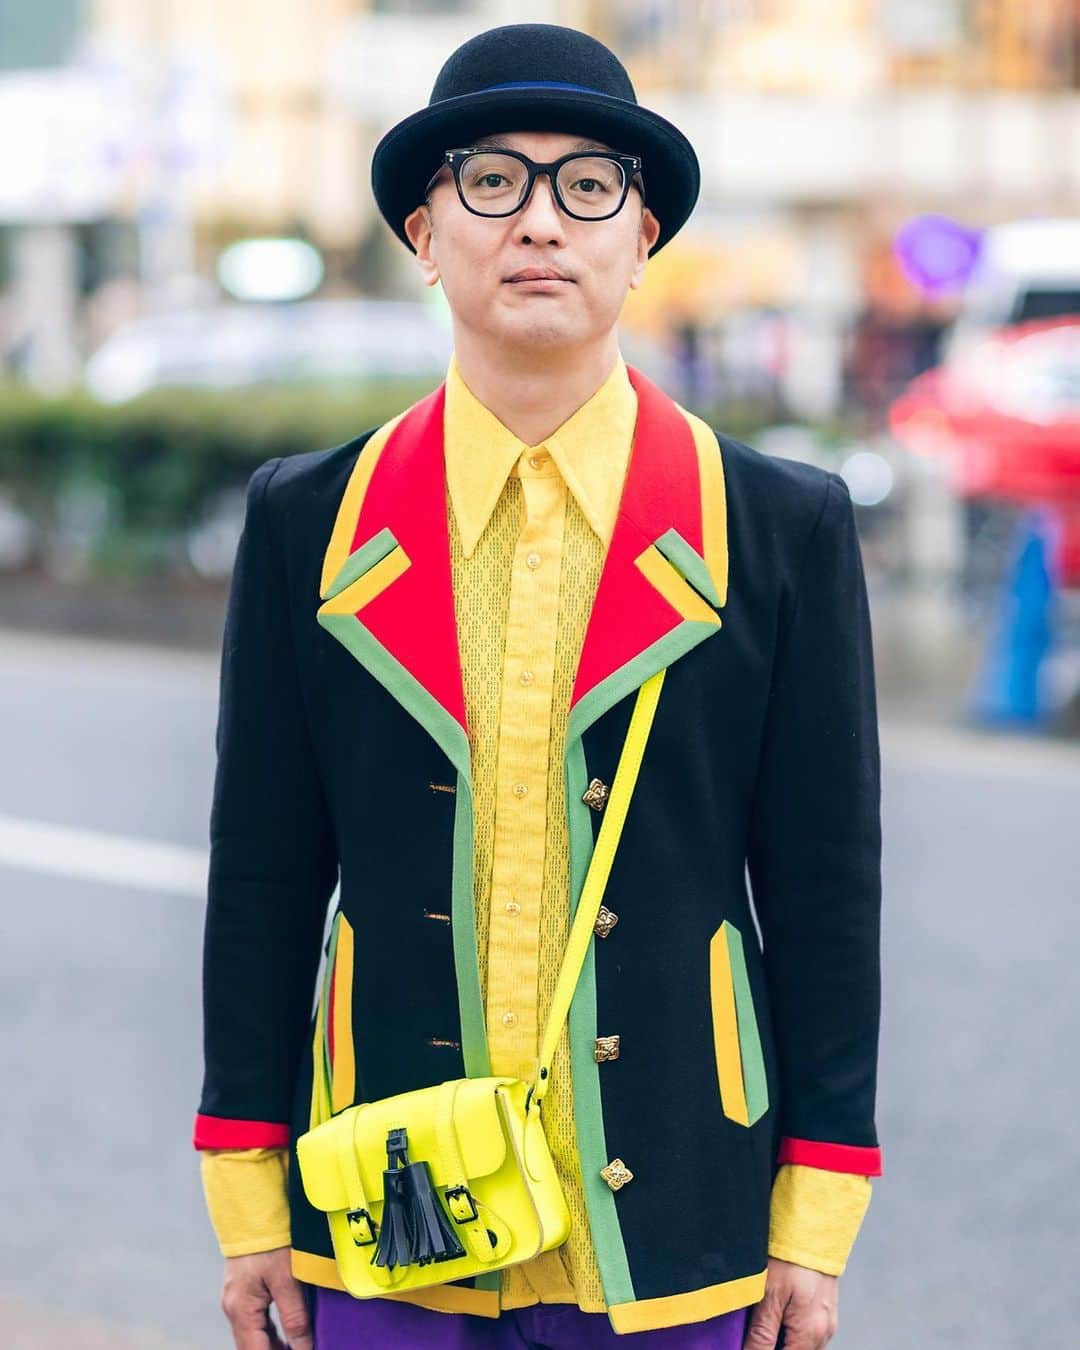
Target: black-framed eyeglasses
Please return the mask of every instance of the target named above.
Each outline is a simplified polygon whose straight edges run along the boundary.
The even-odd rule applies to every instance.
[[[535,162],[519,151],[507,149],[462,148],[444,151],[444,162],[425,188],[425,197],[446,163],[451,167],[460,200],[471,213],[488,217],[506,217],[518,211],[528,202],[537,174],[547,173],[559,208],[574,219],[605,220],[620,212],[635,175],[644,201],[641,157],[617,152],[599,151],[572,152],[548,163]]]

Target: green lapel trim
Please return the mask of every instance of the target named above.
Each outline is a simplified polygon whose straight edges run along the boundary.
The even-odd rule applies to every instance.
[[[768,1105],[767,1083],[760,1039],[746,965],[742,934],[729,920],[727,924],[731,971],[735,996],[738,1032],[748,1118],[747,1124],[752,1125],[764,1114]]]
[[[594,942],[589,946],[571,1005],[568,1021],[577,1138],[585,1202],[606,1301],[610,1305],[633,1301],[635,1296],[613,1192],[599,1174],[609,1161],[605,1139],[598,1068],[594,1055],[597,1025]],[[572,910],[576,911],[593,846],[590,808],[581,799],[588,781],[583,747],[579,736],[567,747],[566,766]]]
[[[673,525],[655,540],[654,545],[696,590],[712,605],[720,607],[722,603],[711,575],[702,557],[683,537]]]
[[[390,526],[384,526],[381,530],[348,556],[322,597],[324,601],[335,596],[373,567],[394,549],[399,543]]]
[[[355,615],[327,613],[317,613],[318,623],[339,640],[428,732],[444,751],[456,769],[471,783],[470,749],[465,729],[432,695],[418,679],[390,654]]]
[[[465,1077],[488,1077],[491,1073],[483,1000],[479,978],[474,885],[474,818],[471,784],[459,771],[456,788],[453,841],[452,888],[452,934],[457,982]]]
[[[614,1194],[599,1173],[610,1160],[604,1130],[599,1072],[594,1053],[597,1025],[594,941],[590,944],[568,1018],[578,1146],[582,1167],[583,1189],[596,1256],[608,1306],[635,1301],[635,1295]],[[719,624],[686,619],[587,692],[572,709],[568,721],[565,757],[572,907],[575,912],[594,845],[589,807],[581,799],[589,781],[582,739],[586,728],[621,699],[637,689],[645,680],[719,630]]]
[[[579,741],[587,727],[622,698],[635,690],[660,669],[669,665],[699,643],[720,630],[719,621],[715,624],[698,620],[684,620],[585,693],[571,709],[567,727],[567,755],[574,741]]]
[[[468,1077],[488,1076],[490,1072],[485,1019],[479,977],[476,941],[473,867],[474,829],[471,780],[471,754],[466,732],[418,680],[379,643],[355,615],[318,614],[318,622],[336,637],[430,734],[457,770],[451,884],[453,945],[465,1072]],[[383,531],[369,542],[373,543],[389,531]]]

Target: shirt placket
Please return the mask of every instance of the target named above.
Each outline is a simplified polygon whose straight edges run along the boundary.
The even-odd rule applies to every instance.
[[[548,767],[562,541],[566,504],[566,485],[548,452],[539,446],[524,450],[512,471],[521,479],[524,519],[513,554],[500,703],[486,1007],[492,1073],[528,1077],[533,1070],[539,1039],[537,1008],[540,919],[546,824]]]

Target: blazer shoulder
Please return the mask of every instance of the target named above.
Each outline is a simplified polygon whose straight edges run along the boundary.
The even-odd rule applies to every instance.
[[[739,552],[744,580],[752,575],[796,589],[817,540],[826,553],[837,549],[845,536],[856,531],[849,488],[841,475],[820,466],[763,452],[713,427],[722,452],[729,536]]]
[[[824,509],[830,496],[850,497],[846,481],[836,472],[806,462],[765,453],[713,427],[721,449],[729,492],[745,498],[750,505],[766,506],[774,518],[786,519],[795,524],[809,516],[811,525]],[[830,482],[834,492],[829,491]]]
[[[262,478],[263,510],[275,535],[287,545],[295,536],[307,542],[317,532],[328,533],[332,527],[341,499],[358,456],[378,428],[372,427],[342,443],[328,448],[275,457],[260,464],[251,476],[249,492],[257,492]]]
[[[330,492],[339,485],[343,489],[359,454],[378,428],[371,427],[343,443],[327,448],[278,457],[259,467],[264,470],[268,464],[277,463],[267,482],[267,495],[276,513],[298,504],[299,500]]]

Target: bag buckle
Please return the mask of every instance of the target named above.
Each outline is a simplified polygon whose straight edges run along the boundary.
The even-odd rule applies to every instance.
[[[460,1184],[449,1188],[445,1192],[452,1217],[459,1223],[464,1223],[474,1221],[479,1217],[474,1198],[466,1185]],[[458,1207],[462,1201],[468,1202],[470,1212],[460,1213]]]
[[[348,1211],[346,1217],[350,1227],[350,1231],[355,1245],[360,1246],[369,1245],[376,1241],[376,1233],[374,1223],[368,1210],[364,1208]],[[366,1223],[368,1236],[362,1238],[357,1235],[357,1230],[355,1225],[362,1221]]]

